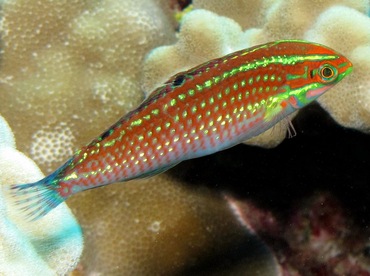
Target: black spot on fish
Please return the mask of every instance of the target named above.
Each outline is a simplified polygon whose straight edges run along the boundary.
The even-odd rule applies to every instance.
[[[109,129],[106,131],[102,134],[101,133],[100,140],[101,142],[103,140],[113,133],[113,129]]]
[[[185,79],[185,75],[180,75],[176,76],[176,77],[172,83],[174,87],[180,86],[184,83]]]

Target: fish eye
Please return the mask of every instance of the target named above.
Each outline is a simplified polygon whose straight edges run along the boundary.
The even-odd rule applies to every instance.
[[[337,78],[338,74],[338,73],[337,69],[333,66],[329,64],[325,64],[321,66],[318,71],[319,75],[320,76],[322,81],[326,83],[329,82],[333,81]]]
[[[325,67],[321,69],[321,75],[326,78],[330,78],[334,75],[334,71],[330,68],[329,67]]]

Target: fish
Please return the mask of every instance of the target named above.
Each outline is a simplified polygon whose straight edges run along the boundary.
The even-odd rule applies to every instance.
[[[79,192],[113,183],[153,176],[169,169],[182,161],[208,155],[229,148],[264,132],[293,112],[306,106],[339,82],[352,71],[352,63],[344,56],[332,49],[321,44],[300,40],[281,40],[267,43],[238,51],[206,62],[193,68],[176,74],[151,93],[138,107],[121,118],[109,128],[85,146],[76,151],[68,161],[46,177],[34,183],[9,185],[13,199],[32,221],[44,216],[69,197]]]

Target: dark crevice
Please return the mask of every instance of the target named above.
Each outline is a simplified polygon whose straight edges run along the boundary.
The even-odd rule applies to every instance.
[[[370,206],[370,136],[357,131],[341,127],[317,104],[311,104],[292,121],[297,134],[295,137],[286,140],[277,147],[272,149],[265,149],[257,147],[242,145],[208,156],[183,162],[169,172],[172,176],[180,178],[190,185],[203,185],[221,192],[226,191],[241,199],[251,199],[261,206],[280,212],[288,212],[290,207],[304,197],[309,196],[318,191],[328,191],[338,197],[351,214],[360,222],[365,225],[370,224],[370,217],[368,213]]]

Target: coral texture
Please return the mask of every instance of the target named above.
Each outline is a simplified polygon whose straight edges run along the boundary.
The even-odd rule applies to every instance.
[[[52,214],[36,222],[27,221],[24,216],[24,213],[17,209],[15,205],[11,203],[9,192],[5,192],[8,184],[19,183],[25,183],[35,181],[43,177],[41,172],[34,162],[15,149],[15,143],[12,132],[4,119],[0,115],[0,183],[1,187],[0,202],[0,275],[63,275],[75,268],[81,255],[83,246],[81,228],[67,207],[64,203]]]
[[[294,1],[255,1],[252,6],[249,1],[200,1],[194,1],[195,10],[187,14],[183,19],[178,40],[174,45],[160,47],[151,52],[144,66],[145,80],[143,86],[146,91],[150,91],[178,71],[188,69],[202,62],[244,48],[274,40],[283,39],[305,39],[324,44],[339,51],[353,61],[355,72],[342,84],[334,88],[319,101],[326,110],[342,125],[365,131],[370,131],[369,91],[370,87],[367,76],[369,72],[368,48],[370,43],[370,18],[366,15],[370,5],[369,1],[313,1],[307,2],[302,0]],[[279,126],[275,127],[275,131],[266,133],[247,142],[247,143],[270,147],[276,145],[284,139],[287,125],[285,121]],[[357,106],[356,110],[352,109]]]
[[[321,105],[330,113],[337,122],[344,126],[358,129],[370,134],[370,81],[368,77],[370,73],[370,19],[368,16],[348,7],[339,7],[341,6],[328,9],[319,16],[311,28],[305,35],[306,39],[318,41],[324,44],[331,45],[346,55],[354,63],[354,72],[347,82],[344,82],[337,91],[331,91],[318,100]],[[336,22],[335,27],[333,26],[332,22]],[[342,30],[339,32],[335,30]]]
[[[19,149],[32,157],[45,173],[53,170],[75,150],[101,132],[143,99],[141,84],[147,93],[176,72],[230,52],[274,39],[303,38],[326,44],[340,51],[352,60],[355,68],[353,74],[328,95],[321,103],[342,124],[364,130],[369,128],[368,92],[369,22],[364,14],[369,12],[369,1],[362,0],[310,1],[300,0],[228,1],[218,0],[208,1],[193,0],[196,10],[184,17],[176,45],[160,47],[151,53],[143,69],[142,62],[148,51],[160,45],[168,45],[175,42],[175,29],[168,1],[138,0],[78,1],[42,1],[6,0],[2,2],[1,14],[2,57],[0,72],[0,111],[13,128]],[[80,221],[86,236],[86,246],[79,270],[83,273],[131,274],[152,271],[164,274],[200,271],[215,268],[226,268],[219,257],[217,263],[207,262],[216,256],[229,256],[240,240],[245,241],[246,248],[261,258],[241,254],[234,267],[237,272],[245,269],[255,276],[259,269],[263,269],[260,275],[276,272],[276,264],[269,252],[258,239],[252,246],[246,240],[256,237],[239,225],[221,199],[205,190],[186,187],[184,183],[162,175],[154,178],[88,191],[77,195],[68,200]],[[274,127],[262,140],[257,139],[253,143],[266,146],[276,146],[285,136],[285,125]],[[31,257],[26,257],[30,264],[27,271],[42,274],[52,271],[47,264],[31,270],[36,263]],[[39,172],[30,179],[5,178],[4,183],[38,180],[43,175]],[[64,228],[57,219],[54,227],[59,230]],[[245,261],[254,264],[255,268],[245,267]],[[7,233],[19,236],[13,228]],[[20,173],[19,166],[14,166],[15,173]],[[26,248],[17,244],[13,244],[13,248]],[[0,215],[5,216],[3,204]],[[9,236],[4,242],[15,239]],[[31,256],[40,256],[38,251]],[[256,254],[259,248],[263,254]],[[3,256],[0,249],[0,263]],[[22,173],[32,170],[22,169]]]
[[[93,190],[78,194],[69,200],[78,213],[79,220],[84,231],[86,251],[82,258],[80,272],[89,274],[120,275],[209,275],[213,273],[227,272],[234,275],[277,275],[278,269],[275,259],[265,245],[254,235],[236,221],[223,198],[203,188],[189,187],[178,181],[163,174],[146,180],[134,181],[124,184],[125,188],[119,185],[103,188],[97,193]],[[237,257],[233,254],[237,251]]]
[[[166,9],[157,7],[166,1],[111,0],[99,2],[83,1],[29,1],[4,1],[1,9],[2,17],[1,27],[2,47],[2,54],[0,76],[0,87],[1,91],[0,110],[11,126],[17,139],[20,150],[30,155],[44,171],[49,172],[72,154],[75,150],[101,132],[120,116],[134,108],[144,97],[140,89],[141,63],[146,53],[155,46],[169,43],[174,40],[173,23],[165,13]]]

